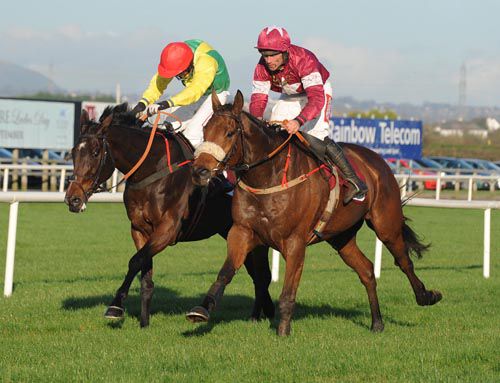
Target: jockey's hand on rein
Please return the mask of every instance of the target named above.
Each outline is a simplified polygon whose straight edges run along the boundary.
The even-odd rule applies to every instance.
[[[300,127],[300,123],[296,120],[294,119],[295,120],[290,120],[283,124],[283,126],[288,133],[290,134],[294,134],[298,131]]]
[[[158,113],[159,110],[167,109],[173,106],[171,102],[169,100],[165,100],[158,103],[150,104],[147,108],[147,112],[150,116]]]
[[[144,103],[140,102],[130,111],[130,114],[134,115],[137,118],[139,118],[142,113],[146,108],[146,106]]]

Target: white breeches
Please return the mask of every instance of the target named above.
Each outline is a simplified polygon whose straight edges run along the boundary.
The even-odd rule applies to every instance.
[[[211,94],[210,95],[201,97],[198,101],[187,106],[180,107],[176,107],[166,110],[168,111],[179,110],[174,113],[182,120],[182,128],[179,129],[192,144],[195,148],[203,142],[203,128],[213,114]],[[223,91],[220,93],[216,93],[220,101],[224,106],[229,95],[229,91]],[[190,112],[194,111],[194,115],[188,116],[183,116],[183,110],[189,108]],[[179,122],[173,122],[172,125],[177,130],[179,126]]]
[[[329,135],[329,124],[331,113],[332,88],[331,84],[328,80],[324,85],[325,99],[325,103],[322,108],[320,115],[316,118],[305,123],[300,129],[300,130],[310,134],[322,140]],[[271,121],[280,121],[293,119],[299,115],[301,111],[307,103],[308,99],[306,94],[293,95],[281,94],[280,98],[272,109],[271,117]]]

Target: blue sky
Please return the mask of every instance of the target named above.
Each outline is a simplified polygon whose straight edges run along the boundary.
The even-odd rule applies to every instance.
[[[433,0],[407,1],[383,0],[319,1],[313,0],[293,1],[178,1],[133,2],[88,0],[84,1],[4,1],[0,15],[0,60],[19,64],[50,76],[60,86],[68,90],[112,91],[119,82],[124,93],[140,93],[154,73],[161,49],[170,41],[198,38],[206,40],[225,57],[232,77],[232,90],[241,89],[246,95],[250,91],[253,68],[258,58],[254,47],[259,31],[267,25],[285,26],[292,38],[292,42],[312,50],[331,72],[335,95],[382,101],[421,103],[427,101],[457,104],[460,65],[465,62],[467,70],[467,105],[500,106],[500,0]]]

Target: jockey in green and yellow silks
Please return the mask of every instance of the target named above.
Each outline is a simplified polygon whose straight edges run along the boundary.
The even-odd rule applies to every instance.
[[[195,147],[203,141],[203,127],[213,113],[211,101],[208,96],[214,89],[223,105],[229,94],[228,90],[230,83],[229,75],[222,56],[204,41],[194,39],[181,42],[174,42],[169,44],[162,50],[158,71],[152,78],[147,89],[143,93],[142,98],[134,108],[132,112],[137,113],[147,110],[148,114],[156,114],[159,110],[182,106],[193,105],[198,111],[188,120],[183,122],[184,129],[183,133],[192,143]],[[174,77],[180,80],[185,87],[183,90],[164,101],[156,103]]]

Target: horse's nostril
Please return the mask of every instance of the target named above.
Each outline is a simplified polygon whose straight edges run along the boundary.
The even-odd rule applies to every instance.
[[[71,205],[75,207],[80,205],[81,203],[81,199],[77,197],[74,197],[70,199],[70,201]]]

